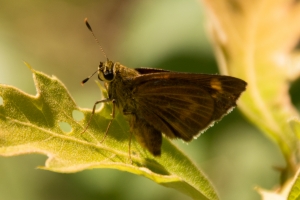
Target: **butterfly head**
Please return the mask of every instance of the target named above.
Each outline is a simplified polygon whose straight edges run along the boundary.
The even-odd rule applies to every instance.
[[[99,80],[107,82],[110,82],[114,80],[116,73],[115,67],[115,63],[109,60],[105,61],[107,62],[100,62],[98,69],[98,76]]]
[[[81,82],[82,85],[86,83],[92,76],[98,72],[98,79],[105,82],[110,82],[114,80],[116,75],[116,63],[113,62],[107,59],[107,61],[105,62],[100,62],[98,69],[91,75],[85,79]]]

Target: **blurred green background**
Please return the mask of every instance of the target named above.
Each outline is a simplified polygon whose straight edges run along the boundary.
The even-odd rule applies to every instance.
[[[27,62],[35,69],[57,77],[64,83],[75,100],[80,107],[91,108],[96,100],[99,100],[100,92],[96,84],[92,81],[82,87],[79,82],[97,69],[99,62],[105,59],[91,35],[85,26],[83,20],[87,17],[105,52],[112,61],[118,61],[129,67],[146,67],[161,68],[179,71],[209,73],[218,73],[217,66],[209,40],[207,35],[204,10],[199,1],[193,0],[169,0],[153,1],[147,0],[141,1],[133,0],[93,1],[37,1],[31,0],[9,1],[0,0],[0,83],[16,86],[27,93],[36,94],[30,70],[22,62]],[[272,167],[284,167],[285,163],[277,147],[260,133],[257,129],[247,122],[236,108],[232,113],[197,139],[188,144],[178,141],[174,141],[206,174],[216,188],[221,198],[227,200],[246,200],[261,199],[254,189],[256,185],[268,189],[273,189],[279,182],[279,174]],[[150,199],[166,199],[181,200],[190,198],[174,190],[163,187],[145,178],[116,170],[104,169],[95,169],[73,174],[62,174],[34,169],[38,166],[43,165],[47,156],[39,155],[25,155],[11,158],[0,157],[0,200],[9,200],[96,199]],[[300,98],[295,97],[296,104]]]

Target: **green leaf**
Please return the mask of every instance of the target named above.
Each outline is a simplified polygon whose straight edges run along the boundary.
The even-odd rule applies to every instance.
[[[214,46],[222,73],[242,78],[248,83],[247,89],[238,103],[238,106],[251,122],[255,124],[260,130],[278,145],[287,163],[287,167],[284,173],[289,175],[285,179],[295,174],[299,160],[300,155],[298,149],[299,138],[290,127],[289,120],[294,117],[299,118],[299,114],[291,102],[288,89],[289,83],[300,75],[300,62],[299,51],[295,47],[299,40],[300,32],[300,1],[267,0],[251,1],[237,0],[233,1],[223,0],[218,1],[210,0],[203,0],[208,12],[211,35],[214,41]]]
[[[299,170],[296,176],[295,176],[291,190],[288,197],[288,200],[299,200],[300,198],[300,181]]]
[[[163,140],[162,155],[158,158],[152,156],[145,150],[141,148],[133,138],[131,144],[131,154],[132,164],[129,159],[129,140],[130,134],[127,122],[122,115],[117,113],[106,138],[104,142],[100,142],[103,138],[108,123],[111,118],[111,105],[105,105],[97,111],[90,124],[86,132],[82,133],[91,115],[91,110],[82,109],[77,106],[63,84],[55,77],[50,77],[42,73],[32,69],[34,80],[37,91],[37,95],[33,96],[26,94],[19,90],[13,87],[5,85],[0,85],[0,96],[3,100],[3,105],[0,104],[0,156],[13,156],[21,154],[37,153],[47,155],[48,158],[44,166],[40,168],[57,172],[66,173],[76,172],[87,169],[98,168],[111,168],[130,172],[135,174],[144,176],[162,185],[176,189],[188,195],[194,199],[218,199],[217,195],[211,184],[202,172],[179,150],[166,139]],[[85,117],[80,122],[74,114],[83,113]]]

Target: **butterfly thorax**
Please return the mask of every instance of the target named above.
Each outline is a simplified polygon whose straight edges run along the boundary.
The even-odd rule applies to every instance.
[[[121,112],[122,110],[124,114],[133,112],[134,109],[135,111],[135,106],[132,100],[132,96],[131,96],[133,88],[132,81],[134,78],[140,75],[136,70],[129,68],[126,67],[117,62],[113,63],[112,61],[108,61],[104,63],[100,63],[98,70],[98,75],[99,79],[105,82],[107,87],[108,94],[110,99],[115,101],[116,105],[119,109]]]

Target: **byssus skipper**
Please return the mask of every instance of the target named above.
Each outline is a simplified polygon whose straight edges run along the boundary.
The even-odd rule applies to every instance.
[[[131,69],[116,62],[109,60],[103,50],[95,36],[86,18],[85,23],[95,39],[107,60],[105,62],[101,62],[97,70],[89,77],[83,80],[82,84],[88,81],[97,71],[99,80],[104,81],[108,94],[108,98],[95,102],[90,120],[83,133],[87,128],[95,112],[96,104],[103,103],[112,102],[112,118],[107,127],[103,141],[106,136],[115,114],[115,107],[127,118],[132,132],[140,145],[146,149],[155,156],[161,156],[162,134],[171,139],[178,138],[188,142],[195,138],[202,132],[211,126],[215,122],[219,120],[236,106],[236,102],[242,92],[245,91],[247,83],[240,79],[233,77],[221,75],[198,74],[174,72],[162,69],[142,68]]]

